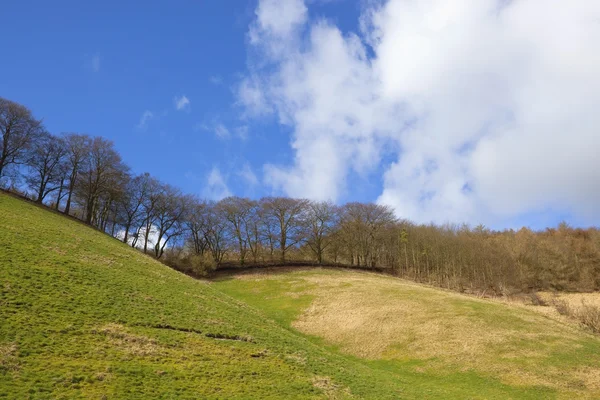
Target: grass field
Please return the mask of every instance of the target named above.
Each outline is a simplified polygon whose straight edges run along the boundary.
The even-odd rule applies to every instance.
[[[528,392],[539,398],[600,398],[600,338],[548,311],[531,307],[469,297],[375,274],[340,270],[266,271],[260,273],[247,273],[218,280],[213,284],[226,293],[259,309],[282,325],[305,334],[315,342],[361,359],[373,368],[394,372],[401,376],[413,374],[442,377],[448,382],[468,382],[472,392],[465,396],[493,396],[492,388],[500,390],[500,385],[524,389],[536,386]]]
[[[0,398],[15,399],[129,398],[196,399],[340,398],[399,399],[522,399],[588,397],[598,395],[600,340],[584,331],[526,310],[472,299],[369,274],[320,270],[229,278],[214,282],[197,281],[174,271],[115,240],[84,225],[0,193]]]

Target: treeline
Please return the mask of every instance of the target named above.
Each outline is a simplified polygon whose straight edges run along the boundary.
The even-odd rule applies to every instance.
[[[200,275],[224,265],[257,266],[300,262],[357,267],[382,271],[418,281],[462,291],[496,294],[542,289],[587,291],[600,289],[600,232],[596,229],[573,229],[562,223],[557,229],[535,232],[524,228],[518,231],[491,231],[483,227],[418,225],[397,218],[390,207],[369,203],[350,203],[340,206],[330,203],[280,197],[268,197],[257,200],[230,196],[218,202],[204,200],[188,194],[147,174],[134,175],[111,143],[104,138],[74,133],[51,135],[26,107],[0,97],[0,183],[58,211],[75,217],[185,272]]]

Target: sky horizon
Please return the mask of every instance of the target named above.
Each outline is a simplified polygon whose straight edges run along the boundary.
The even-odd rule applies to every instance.
[[[419,223],[480,223],[495,229],[527,227],[542,229],[565,221],[576,227],[600,226],[600,63],[600,3],[593,0],[556,1],[530,0],[259,0],[222,2],[192,1],[129,3],[110,1],[95,3],[26,1],[6,3],[3,8],[4,22],[0,28],[9,62],[0,63],[0,96],[26,105],[51,133],[76,132],[109,138],[135,173],[146,172],[189,193],[216,200],[231,195],[254,198],[277,195],[338,202],[376,202],[393,206],[398,216]]]

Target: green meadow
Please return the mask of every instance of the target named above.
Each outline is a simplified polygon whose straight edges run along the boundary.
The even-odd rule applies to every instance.
[[[13,399],[148,399],[315,399],[320,398],[347,399],[505,399],[600,398],[600,339],[585,330],[530,309],[460,295],[368,273],[319,269],[267,271],[202,281],[183,275],[118,241],[83,224],[5,194],[0,194],[0,398]]]

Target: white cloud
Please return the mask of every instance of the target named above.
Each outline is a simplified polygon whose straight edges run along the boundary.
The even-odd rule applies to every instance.
[[[232,194],[227,185],[226,181],[218,167],[213,167],[207,177],[207,184],[203,193],[206,198],[213,200],[220,200],[224,198],[232,195]]]
[[[248,126],[244,125],[240,126],[239,126],[234,129],[236,136],[243,141],[246,141],[248,138],[249,129]]]
[[[238,103],[244,107],[246,116],[257,117],[271,114],[273,111],[267,100],[261,84],[256,76],[252,77],[245,77],[241,82],[237,90]]]
[[[198,123],[194,126],[194,130],[200,130],[214,133],[218,139],[224,140],[228,140],[232,138],[232,137],[236,137],[245,142],[248,138],[248,127],[244,125],[237,126],[230,130],[224,123],[220,122],[218,118],[214,118],[212,122],[204,122]]]
[[[284,39],[288,39],[300,27],[306,22],[307,16],[307,8],[302,0],[260,0],[256,10],[256,17],[255,24],[250,28],[249,36],[251,43],[255,44],[260,42],[262,37],[265,33],[272,37]],[[279,49],[283,50],[283,46]]]
[[[140,118],[140,120],[136,127],[141,130],[145,130],[147,128],[148,124],[149,121],[154,118],[154,114],[150,111],[149,110],[145,110]]]
[[[226,126],[221,123],[217,123],[214,128],[214,132],[216,136],[220,139],[224,140],[230,138],[231,134],[229,130]]]
[[[249,164],[245,163],[243,167],[237,172],[238,175],[244,182],[247,187],[252,188],[259,184],[259,181],[256,175]]]
[[[184,95],[183,95],[179,97],[176,96],[174,99],[174,105],[177,111],[178,110],[189,110],[190,108],[190,100]]]
[[[218,75],[214,75],[209,78],[209,80],[213,85],[218,86],[222,84],[223,82],[223,81],[222,77]]]
[[[260,116],[272,110],[283,124],[293,128],[294,161],[290,166],[265,165],[265,180],[291,196],[338,199],[350,189],[345,179],[352,170],[360,174],[383,167],[383,190],[378,201],[393,205],[401,216],[424,222],[462,221],[492,223],[533,211],[552,209],[574,213],[577,217],[598,222],[600,194],[600,135],[596,129],[600,124],[600,52],[596,51],[600,36],[600,3],[594,0],[518,0],[393,0],[367,3],[362,13],[360,34],[344,34],[329,21],[308,21],[306,8],[301,0],[260,1],[249,32],[251,52],[248,74],[238,87],[238,102],[246,107],[247,115]],[[383,153],[393,151],[396,161],[382,166]]]
[[[92,56],[91,63],[91,67],[93,72],[99,72],[100,70],[100,61],[101,63],[100,55],[98,54],[96,54]]]
[[[158,241],[158,228],[154,225],[152,225],[148,237],[148,244],[147,248],[149,252],[154,251],[155,246]],[[136,242],[135,248],[142,250],[144,249],[145,236],[146,228],[142,227],[139,232],[139,236]],[[125,233],[124,229],[117,232],[115,237],[120,240],[123,240]],[[129,234],[127,242],[130,245],[132,245],[135,239],[133,235]],[[161,239],[160,243],[161,247],[164,243],[164,239]],[[168,243],[165,249],[169,247]]]

